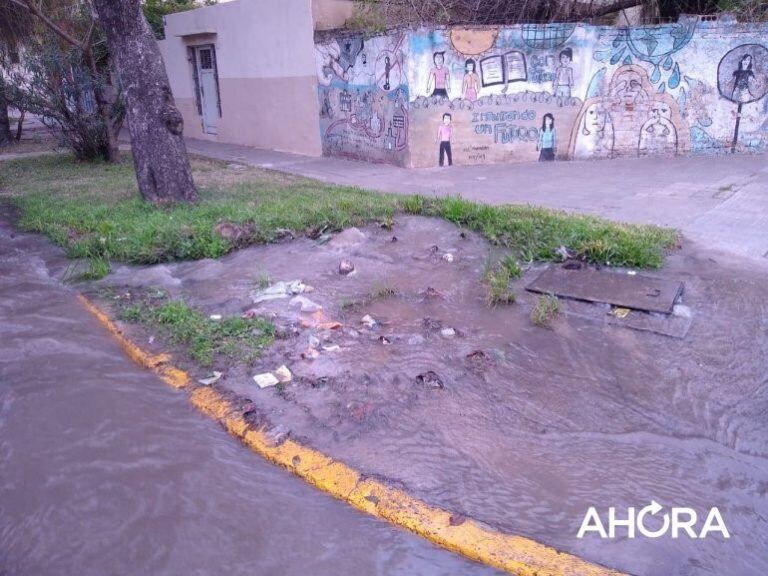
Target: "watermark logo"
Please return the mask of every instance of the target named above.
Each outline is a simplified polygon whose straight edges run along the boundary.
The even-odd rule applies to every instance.
[[[702,523],[695,509],[686,507],[673,507],[667,510],[659,503],[653,500],[650,504],[638,510],[633,507],[628,507],[625,513],[621,513],[614,507],[607,508],[607,518],[602,518],[595,506],[588,509],[577,535],[578,539],[594,533],[603,539],[611,539],[619,537],[626,537],[632,539],[637,537],[658,538],[670,535],[673,539],[684,537],[695,539],[705,538],[712,534],[719,534],[725,539],[731,538],[718,507],[711,507]]]

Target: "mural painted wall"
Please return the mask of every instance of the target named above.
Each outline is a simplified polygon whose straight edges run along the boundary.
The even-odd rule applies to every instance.
[[[317,45],[321,132],[325,153],[416,167],[527,161],[552,161],[664,155],[768,152],[768,26],[721,21],[703,21],[693,16],[675,23],[626,29],[575,24],[553,24],[474,29],[458,28],[421,29],[368,40],[342,39]]]
[[[332,39],[316,45],[316,58],[318,74],[321,137],[324,155],[336,156],[402,165],[407,165],[407,144],[409,139],[408,94],[404,47],[406,40],[406,34],[394,34],[370,39],[354,36]]]

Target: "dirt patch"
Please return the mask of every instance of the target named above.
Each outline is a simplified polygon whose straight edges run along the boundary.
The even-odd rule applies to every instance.
[[[211,366],[224,374],[215,385],[230,389],[275,425],[365,472],[387,478],[429,502],[638,575],[726,573],[745,574],[757,567],[768,569],[759,551],[768,549],[768,503],[758,490],[768,482],[768,444],[765,358],[768,353],[768,311],[765,270],[687,245],[654,275],[686,284],[676,317],[686,320],[687,332],[675,338],[618,324],[610,306],[561,303],[543,328],[530,319],[540,297],[523,289],[543,268],[523,265],[522,275],[509,286],[517,296],[514,304],[488,306],[484,277],[503,255],[478,236],[436,219],[402,217],[391,230],[371,225],[360,232],[245,249],[222,259],[146,267],[119,267],[100,286],[160,287],[208,315],[259,315],[278,325],[283,336],[252,364],[222,363]],[[727,548],[715,540],[579,540],[575,537],[588,506],[643,507],[653,498],[667,506],[691,506],[704,515],[713,504],[719,506],[732,533],[743,535],[745,547]],[[286,364],[294,376],[288,384],[260,389],[251,377]]]

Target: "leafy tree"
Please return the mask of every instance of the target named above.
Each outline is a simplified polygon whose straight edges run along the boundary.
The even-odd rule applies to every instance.
[[[164,39],[165,35],[164,26],[164,17],[169,14],[186,11],[204,6],[208,6],[216,4],[218,0],[145,0],[142,5],[143,12],[154,34],[157,39]]]

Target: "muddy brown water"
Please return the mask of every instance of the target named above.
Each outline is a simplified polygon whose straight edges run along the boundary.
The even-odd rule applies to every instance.
[[[116,270],[104,283],[121,287],[160,286],[212,314],[239,314],[249,306],[260,279],[305,281],[316,289],[305,295],[323,306],[325,315],[344,324],[343,330],[313,330],[300,327],[301,314],[284,299],[263,303],[256,308],[292,333],[253,367],[219,366],[226,373],[220,384],[251,398],[273,421],[331,455],[403,487],[427,501],[482,520],[502,530],[522,534],[601,563],[642,576],[726,574],[736,576],[768,574],[768,311],[766,266],[685,245],[657,275],[685,282],[682,302],[693,316],[684,339],[610,325],[605,310],[594,306],[590,317],[563,302],[564,310],[549,329],[533,326],[528,316],[537,298],[522,287],[540,268],[530,269],[517,285],[518,303],[489,309],[479,279],[493,254],[486,241],[440,220],[399,217],[393,231],[368,226],[362,239],[349,234],[323,245],[307,239],[244,250],[221,260]],[[625,537],[604,540],[592,533],[579,540],[576,535],[588,508],[595,505],[605,521],[610,506],[624,518],[628,507],[642,508],[654,501],[669,507],[693,507],[702,520],[712,506],[719,507],[732,538],[714,534],[704,539]],[[249,376],[287,363],[297,378],[282,391],[256,388]],[[340,351],[322,351],[315,361],[300,358],[312,335]],[[434,390],[416,381],[416,376],[430,370],[438,374],[446,387]],[[346,277],[336,272],[341,258],[352,259],[356,272]],[[458,336],[448,339],[433,329],[438,325],[456,328]],[[359,322],[366,313],[383,322],[372,330]],[[367,295],[391,289],[398,295],[365,300]],[[441,293],[437,298],[425,297],[428,286]],[[474,350],[483,350],[485,358],[466,358]]]
[[[0,573],[4,576],[82,575],[355,574],[491,574],[496,572],[434,547],[422,539],[357,512],[261,460],[191,407],[185,394],[173,391],[130,362],[98,323],[77,303],[75,292],[58,282],[67,264],[42,238],[13,234],[0,223]]]

